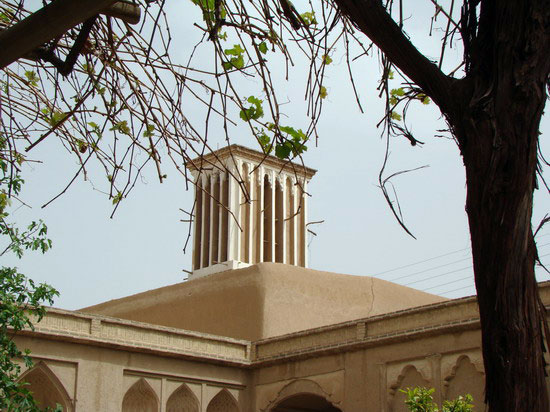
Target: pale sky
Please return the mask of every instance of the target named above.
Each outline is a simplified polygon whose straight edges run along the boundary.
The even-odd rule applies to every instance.
[[[344,62],[336,52],[325,82],[329,93],[319,125],[320,138],[316,147],[313,141],[304,157],[305,164],[319,171],[309,185],[309,221],[325,221],[309,227],[318,234],[309,241],[309,261],[312,269],[357,275],[375,275],[433,293],[449,292],[444,296],[455,297],[473,294],[468,227],[464,209],[465,183],[463,166],[457,147],[452,140],[434,137],[445,126],[435,105],[414,107],[409,114],[407,124],[425,145],[412,147],[403,139],[393,141],[388,172],[430,165],[426,168],[394,179],[406,223],[418,240],[411,239],[397,224],[377,185],[385,145],[376,126],[383,113],[383,103],[376,95],[376,82],[379,76],[377,54],[356,66],[355,72],[365,114],[359,112],[351,91]],[[104,186],[104,176],[91,174],[94,185],[80,179],[60,198],[43,210],[39,207],[59,193],[79,167],[56,140],[52,139],[40,145],[31,155],[44,163],[26,168],[23,198],[32,208],[21,207],[11,215],[22,224],[41,217],[47,224],[54,246],[47,254],[29,253],[20,261],[5,257],[3,264],[13,264],[33,279],[50,283],[60,291],[55,307],[73,309],[179,282],[186,278],[191,266],[191,243],[186,254],[182,252],[189,226],[179,221],[187,217],[179,209],[192,210],[193,194],[165,159],[167,181],[160,185],[151,166],[129,197],[123,201],[113,219],[108,218],[112,211],[111,201],[96,188]],[[185,3],[169,13],[175,21],[173,59],[182,59],[190,53],[195,33],[192,27],[194,8]],[[291,123],[304,128],[305,104],[303,100],[305,69],[298,68],[284,90],[290,102],[281,108]],[[435,60],[439,52],[437,38],[427,38],[430,7],[424,10],[416,6],[414,16],[425,17],[417,24],[415,19],[408,33],[419,48]],[[535,227],[549,209],[549,197],[542,192],[535,195],[534,223]],[[235,130],[234,142],[258,150],[256,140],[244,128]],[[550,120],[546,115],[541,126],[543,151],[549,148],[544,138],[550,131]],[[541,232],[539,253],[544,256],[550,248],[545,242],[547,231]],[[224,143],[220,129],[218,142],[212,130],[210,145],[221,147]],[[202,60],[212,55],[207,43]],[[424,40],[416,42],[417,34],[424,36]],[[548,280],[548,276],[540,274],[540,280]]]

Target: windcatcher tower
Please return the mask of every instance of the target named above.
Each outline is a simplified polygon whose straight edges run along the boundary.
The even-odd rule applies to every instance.
[[[307,205],[307,184],[317,171],[302,165],[286,161],[237,145],[231,145],[195,159],[186,165],[194,177],[195,185],[193,271],[190,279],[226,270],[240,268],[263,262],[278,262],[307,268],[306,233]]]

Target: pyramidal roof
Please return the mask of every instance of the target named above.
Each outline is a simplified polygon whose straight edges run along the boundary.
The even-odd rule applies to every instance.
[[[249,340],[257,340],[328,325],[379,315],[447,300],[441,297],[372,277],[337,274],[276,263],[260,263],[241,269],[231,270],[118,299],[81,309],[85,312],[160,325]]]

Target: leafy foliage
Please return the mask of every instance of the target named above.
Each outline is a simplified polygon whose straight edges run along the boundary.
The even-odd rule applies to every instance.
[[[21,367],[14,359],[21,359],[27,367],[32,367],[32,361],[28,350],[21,351],[12,339],[13,334],[26,328],[34,330],[33,324],[40,321],[46,313],[42,303],[53,304],[53,298],[59,294],[55,289],[46,284],[37,284],[31,279],[18,272],[17,268],[11,267],[0,267],[0,409],[11,411],[40,411],[25,384],[17,381],[21,371]],[[47,237],[47,226],[42,222],[32,222],[24,231],[8,221],[9,217],[8,209],[12,199],[18,195],[24,182],[8,159],[14,156],[7,145],[7,140],[0,136],[0,239],[6,239],[8,244],[0,255],[11,252],[21,259],[25,250],[39,250],[43,253],[51,248],[52,243]]]
[[[434,388],[416,387],[414,388],[408,388],[400,391],[406,394],[406,398],[405,403],[408,409],[412,412],[439,412],[438,406],[433,400]],[[471,395],[467,394],[454,400],[447,400],[443,402],[442,408],[441,412],[473,412],[473,399]]]

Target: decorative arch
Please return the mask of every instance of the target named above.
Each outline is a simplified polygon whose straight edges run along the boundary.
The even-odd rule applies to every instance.
[[[158,412],[159,408],[159,400],[154,390],[144,378],[141,378],[129,388],[124,396],[122,404],[122,412]]]
[[[46,364],[45,362],[40,361],[32,368],[23,373],[19,380],[28,383],[27,389],[31,391],[39,407],[44,408],[50,408],[55,409],[57,404],[61,405],[64,411],[73,411],[73,403],[66,389],[58,378]]]
[[[406,398],[405,394],[400,391],[402,389],[418,387],[433,387],[433,384],[430,383],[414,365],[406,365],[403,369],[398,377],[396,382],[390,387],[390,412],[407,412],[408,410],[404,404]]]
[[[468,393],[472,395],[474,400],[475,410],[484,410],[484,392],[485,384],[484,373],[479,371],[476,366],[467,355],[461,355],[457,360],[451,371],[450,375],[444,379],[444,385],[445,399],[454,399],[461,395]]]
[[[198,399],[184,382],[180,387],[175,390],[168,399],[166,407],[166,412],[199,412],[200,408]]]
[[[334,407],[336,403],[332,398],[332,394],[327,392],[315,381],[308,379],[299,379],[291,382],[284,386],[267,406],[263,411],[276,412],[278,407],[286,401],[297,396],[307,395],[312,397],[325,399],[324,400],[333,407],[335,411],[340,410]],[[332,409],[327,410],[332,412]]]
[[[226,389],[222,389],[210,402],[207,408],[207,412],[239,412],[239,408],[237,402],[233,396]]]

